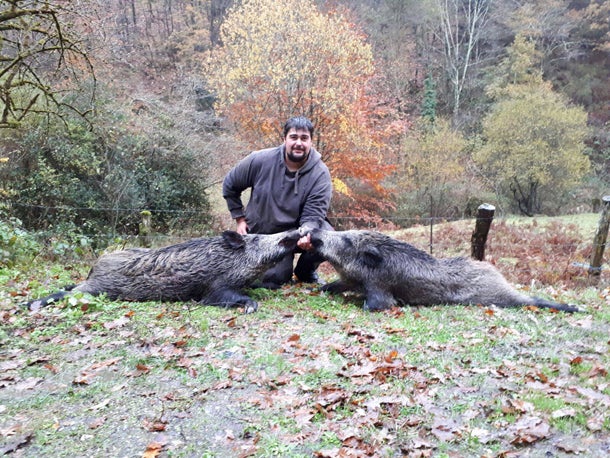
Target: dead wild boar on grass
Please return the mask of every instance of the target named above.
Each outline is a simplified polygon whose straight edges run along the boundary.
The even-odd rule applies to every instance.
[[[104,293],[112,300],[141,301],[185,301],[194,300],[206,305],[229,307],[243,306],[247,314],[256,311],[259,304],[240,290],[248,286],[269,268],[295,249],[300,236],[297,230],[268,235],[256,234],[241,235],[233,231],[226,231],[220,236],[193,239],[185,242],[156,249],[130,249],[107,254],[100,257],[91,269],[87,279],[70,290],[61,291],[27,303],[30,309],[35,310],[68,295],[74,290],[96,295]]]
[[[467,304],[504,307],[533,306],[568,312],[579,312],[577,307],[528,296],[514,289],[496,268],[488,263],[461,257],[438,259],[411,245],[377,232],[356,230],[342,231],[326,231],[310,230],[312,246],[339,272],[340,280],[325,285],[322,289],[332,293],[351,291],[362,292],[365,296],[364,309],[372,311],[384,310],[396,305]]]

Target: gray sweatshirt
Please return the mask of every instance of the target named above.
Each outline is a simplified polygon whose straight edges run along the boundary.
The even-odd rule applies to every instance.
[[[253,233],[269,234],[300,227],[320,228],[325,220],[330,203],[332,191],[330,174],[319,153],[312,147],[307,161],[303,167],[296,172],[289,171],[285,164],[284,157],[285,147],[281,146],[253,152],[243,159],[228,173],[223,182],[223,196],[233,219],[245,216],[249,230]],[[241,199],[242,191],[251,187],[251,195],[245,211]]]

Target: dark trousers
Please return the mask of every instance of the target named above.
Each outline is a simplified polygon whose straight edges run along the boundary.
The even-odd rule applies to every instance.
[[[266,271],[261,278],[262,284],[272,284],[281,285],[289,282],[292,278],[293,272],[300,281],[308,282],[312,280],[317,269],[324,260],[324,258],[313,252],[305,251],[298,248],[292,253],[290,253],[286,256],[274,266]],[[325,222],[321,229],[328,230],[335,230],[329,223]],[[296,265],[293,271],[294,260],[295,253],[301,253]]]

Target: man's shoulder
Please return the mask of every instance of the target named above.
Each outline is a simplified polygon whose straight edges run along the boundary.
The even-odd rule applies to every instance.
[[[317,150],[313,149],[312,150],[311,154],[312,164],[312,169],[316,170],[320,173],[329,174],[329,170],[327,165],[326,164],[323,160],[321,155]]]
[[[278,155],[280,151],[281,147],[282,146],[275,146],[277,147],[265,148],[267,149],[258,150],[251,152],[250,155],[253,159],[258,159],[263,160],[265,159],[274,157]]]
[[[242,159],[236,167],[237,169],[246,167],[247,168],[253,168],[258,169],[262,167],[266,167],[274,163],[275,159],[279,154],[280,147],[269,148],[260,150],[252,151]]]

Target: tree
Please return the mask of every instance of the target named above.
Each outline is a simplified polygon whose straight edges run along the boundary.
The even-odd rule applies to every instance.
[[[587,115],[581,108],[569,105],[563,96],[553,91],[551,85],[543,80],[534,43],[518,35],[503,66],[505,75],[499,83],[490,88],[490,93],[498,99],[492,110],[483,120],[484,146],[474,154],[474,158],[489,178],[496,182],[499,192],[508,196],[522,214],[530,216],[548,209],[577,184],[589,170],[589,161],[584,153],[587,130]]]
[[[281,123],[293,115],[307,115],[316,126],[315,144],[329,166],[335,181],[335,189],[347,199],[344,206],[353,209],[357,199],[361,215],[374,213],[390,203],[382,182],[392,169],[386,143],[400,131],[400,125],[391,123],[393,112],[381,98],[374,98],[371,91],[375,71],[371,49],[364,37],[343,14],[332,12],[326,15],[319,12],[310,0],[247,0],[229,12],[221,29],[221,46],[212,53],[206,74],[208,85],[217,98],[216,109],[237,126],[236,133],[254,147],[281,140]]]
[[[447,74],[453,90],[453,120],[456,121],[459,114],[462,96],[466,83],[470,77],[470,70],[478,61],[478,46],[488,18],[489,6],[493,0],[436,0],[436,4],[440,22],[439,34],[441,43],[443,43]]]
[[[421,113],[422,117],[432,125],[434,125],[437,115],[437,96],[435,83],[432,77],[432,75],[428,75],[424,81],[424,93],[422,102]]]
[[[465,170],[466,160],[465,148],[467,144],[461,134],[452,128],[447,120],[440,118],[430,119],[424,115],[403,141],[401,155],[402,162],[399,172],[399,187],[400,191],[398,216],[410,218],[428,214],[432,217],[448,217],[460,203],[464,204],[473,188],[466,183],[469,178]]]
[[[85,46],[70,26],[71,17],[77,12],[78,5],[58,0],[0,0],[0,101],[0,128],[16,127],[30,113],[51,113],[63,117],[67,110],[85,116],[91,112],[95,90],[95,79]],[[88,97],[84,100],[73,97],[74,93],[69,89],[75,89],[78,82],[88,81]]]
[[[219,36],[220,34],[220,27],[228,9],[234,4],[233,0],[211,0],[209,10],[209,21],[210,41],[213,46],[221,44]]]

